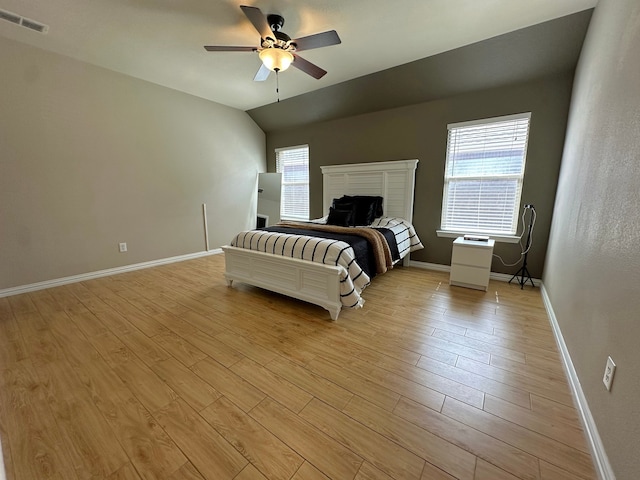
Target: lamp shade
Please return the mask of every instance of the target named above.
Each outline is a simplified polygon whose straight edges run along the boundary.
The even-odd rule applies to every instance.
[[[294,59],[293,55],[289,52],[280,48],[270,47],[272,48],[265,48],[259,52],[259,57],[265,66],[272,71],[283,71],[287,69],[293,61]]]

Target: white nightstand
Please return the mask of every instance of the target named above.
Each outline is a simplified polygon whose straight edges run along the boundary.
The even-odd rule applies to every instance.
[[[450,279],[450,285],[454,285],[487,291],[488,287],[494,245],[495,241],[491,239],[487,241],[479,241],[465,240],[464,237],[459,237],[453,242]]]

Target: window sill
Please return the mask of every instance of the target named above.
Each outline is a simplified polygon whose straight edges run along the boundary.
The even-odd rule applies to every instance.
[[[500,235],[484,234],[476,232],[456,232],[452,231],[436,230],[437,236],[445,238],[456,238],[462,236],[466,234],[475,233],[481,235],[488,235],[489,237],[497,242],[508,243],[517,243],[520,241],[521,237],[514,235]]]

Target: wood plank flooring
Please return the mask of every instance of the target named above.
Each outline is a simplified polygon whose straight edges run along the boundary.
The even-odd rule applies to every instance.
[[[0,299],[0,436],[8,480],[160,479],[395,480],[453,479],[506,480],[595,479],[592,461],[538,289],[492,281],[487,293],[449,286],[447,274],[399,267],[378,278],[364,291],[364,309],[343,311],[336,323],[321,308],[244,285],[225,286],[223,254]]]

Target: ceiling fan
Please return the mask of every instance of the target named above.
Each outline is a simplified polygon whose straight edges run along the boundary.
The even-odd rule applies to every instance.
[[[206,50],[212,52],[220,51],[235,52],[258,52],[260,58],[263,63],[254,77],[254,81],[263,81],[267,79],[271,71],[279,72],[285,70],[291,65],[317,79],[323,77],[327,72],[323,69],[299,56],[296,52],[311,49],[340,44],[341,40],[335,30],[328,31],[303,37],[292,39],[285,33],[280,30],[284,24],[284,19],[281,15],[272,14],[265,16],[259,8],[250,6],[241,5],[240,7],[246,16],[260,34],[261,38],[260,47],[240,46],[204,46]]]

